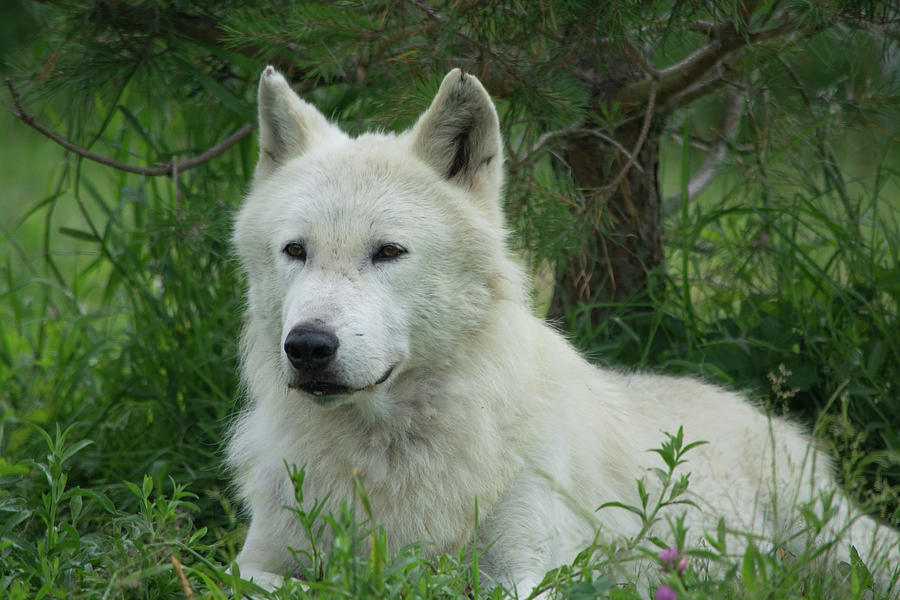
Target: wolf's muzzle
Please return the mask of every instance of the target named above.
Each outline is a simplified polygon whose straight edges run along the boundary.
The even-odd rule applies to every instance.
[[[396,365],[390,366],[374,383],[362,386],[349,385],[334,373],[334,361],[340,343],[336,335],[330,331],[319,327],[302,324],[293,328],[284,339],[283,350],[294,372],[288,375],[288,388],[301,390],[321,400],[334,396],[351,394],[360,391],[371,391],[390,377]]]

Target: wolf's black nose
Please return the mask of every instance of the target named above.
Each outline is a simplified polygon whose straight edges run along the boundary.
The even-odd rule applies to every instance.
[[[324,367],[330,363],[337,351],[339,344],[338,338],[330,331],[322,329],[301,326],[297,326],[288,333],[284,343],[284,350],[290,362],[295,369],[306,371],[315,371]]]

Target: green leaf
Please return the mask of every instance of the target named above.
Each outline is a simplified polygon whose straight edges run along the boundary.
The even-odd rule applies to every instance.
[[[153,490],[154,485],[153,478],[149,474],[145,474],[143,478],[141,492],[144,498],[149,498]]]
[[[137,485],[130,481],[125,480],[123,483],[132,493],[135,496],[139,499],[142,499],[143,497],[141,489]]]
[[[97,236],[92,233],[68,227],[60,227],[59,230],[60,234],[70,237],[74,239],[96,243],[100,241]]]
[[[619,502],[607,502],[598,507],[598,511],[605,508],[614,507],[620,508],[626,510],[635,514],[643,518],[646,512],[639,508]]]
[[[64,451],[61,457],[62,462],[66,462],[73,456],[89,445],[93,444],[93,440],[88,439],[84,439],[79,441],[72,445],[67,447]]]
[[[116,509],[114,503],[104,494],[95,490],[78,487],[67,490],[63,497],[82,497],[91,499],[101,505],[104,510],[110,513],[114,513]]]
[[[850,550],[851,576],[851,589],[854,597],[858,597],[862,595],[863,591],[874,588],[874,578],[869,570],[859,555],[855,547],[851,545]]]
[[[646,511],[647,506],[649,498],[649,494],[646,490],[642,479],[637,479],[637,487],[642,508]]]
[[[568,600],[594,600],[605,595],[611,590],[612,586],[610,582],[603,576],[593,581],[582,581],[574,585],[566,590],[565,598]]]
[[[28,474],[29,468],[27,464],[19,463],[14,463],[8,460],[7,458],[0,456],[0,478],[24,475]]]
[[[875,377],[877,376],[886,360],[887,354],[886,346],[882,340],[877,340],[870,351],[866,365],[866,369],[870,376]]]
[[[692,449],[699,446],[704,445],[709,443],[708,441],[698,440],[688,444],[682,449],[681,453],[682,455]]]
[[[692,557],[700,559],[711,560],[711,561],[720,559],[721,555],[718,553],[703,549],[694,549],[686,551],[686,554]]]
[[[760,584],[757,569],[761,561],[761,557],[758,550],[755,545],[751,542],[747,547],[741,563],[741,571],[744,585],[748,591],[753,592],[759,588]]]

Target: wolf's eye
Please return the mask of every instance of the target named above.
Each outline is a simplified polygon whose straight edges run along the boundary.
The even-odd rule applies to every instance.
[[[392,260],[398,258],[407,252],[404,248],[396,244],[388,243],[380,247],[376,253],[372,257],[373,261],[381,261]]]
[[[283,252],[293,259],[302,260],[306,260],[306,253],[305,249],[303,245],[295,242],[287,244],[283,250]]]

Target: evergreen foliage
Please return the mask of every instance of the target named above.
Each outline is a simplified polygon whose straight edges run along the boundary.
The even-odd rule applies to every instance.
[[[28,114],[76,145],[127,164],[151,166],[198,155],[254,119],[256,80],[266,63],[288,73],[299,92],[351,132],[406,127],[427,106],[446,70],[459,65],[480,78],[497,101],[507,145],[507,212],[516,245],[538,274],[541,310],[550,310],[588,354],[607,363],[696,374],[751,392],[771,410],[804,419],[834,449],[845,485],[885,522],[900,522],[900,161],[896,141],[900,135],[900,14],[894,2],[713,0],[698,2],[365,1],[254,3],[232,0],[58,0],[10,3],[1,8],[3,67]],[[236,361],[242,286],[229,250],[230,221],[255,166],[256,142],[248,136],[217,157],[174,177],[147,178],[96,165],[37,136],[23,123],[3,116],[0,184],[0,481],[0,597],[184,597],[179,568],[197,593],[220,598],[249,588],[223,570],[240,546],[242,531],[219,463],[223,432],[239,398]],[[869,579],[861,562],[825,574],[805,555],[788,560],[757,545],[740,555],[710,539],[710,550],[678,548],[692,560],[686,574],[668,569],[660,579],[682,598],[864,597]],[[313,588],[319,597],[500,597],[503,592],[480,586],[469,556],[428,561],[413,547],[398,557],[336,553]],[[629,548],[593,547],[544,582],[565,597],[640,598],[621,565],[661,550],[653,540],[636,539]],[[349,513],[321,517],[351,549],[360,537],[391,535]],[[703,570],[704,561],[724,567],[722,577]],[[554,303],[545,298],[551,280],[556,280]]]

